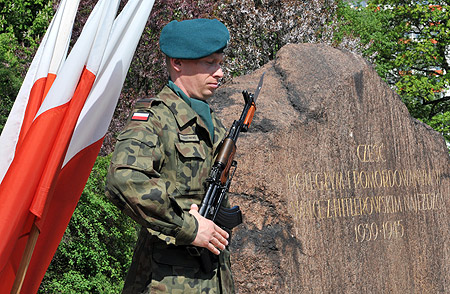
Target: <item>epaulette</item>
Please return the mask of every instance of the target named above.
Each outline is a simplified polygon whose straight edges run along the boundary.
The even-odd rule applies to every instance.
[[[158,101],[161,101],[157,98],[140,98],[142,99],[138,99],[136,103],[134,108],[137,109],[145,109],[149,108],[155,103]]]

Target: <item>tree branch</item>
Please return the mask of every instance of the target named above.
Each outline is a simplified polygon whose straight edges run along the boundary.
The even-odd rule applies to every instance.
[[[441,102],[450,101],[450,96],[445,96],[445,97],[435,100],[430,101],[426,101],[422,104],[424,105],[428,105],[432,104],[435,105],[441,103]]]
[[[430,70],[422,68],[420,68],[412,66],[411,69],[414,70],[420,71],[426,73],[434,74],[437,75],[442,76],[444,75],[440,73],[435,70]]]

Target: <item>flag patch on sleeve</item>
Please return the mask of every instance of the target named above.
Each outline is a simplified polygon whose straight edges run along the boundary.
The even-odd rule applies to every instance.
[[[133,113],[131,120],[136,121],[148,121],[148,120],[150,113],[144,112],[137,112]]]

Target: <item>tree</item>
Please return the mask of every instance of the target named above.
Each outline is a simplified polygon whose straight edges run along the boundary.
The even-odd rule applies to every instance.
[[[450,144],[450,94],[449,49],[448,45],[450,40],[450,6],[443,1],[372,0],[366,7],[353,7],[341,5],[339,11],[342,31],[340,37],[344,35],[356,37],[360,39],[362,45],[358,49],[375,64],[376,70],[385,81],[399,94],[409,110],[412,116],[426,123],[442,134]],[[336,39],[339,43],[343,40]]]
[[[0,19],[0,33],[11,33],[16,39],[18,43],[22,46],[33,50],[38,43],[45,32],[54,13],[53,2],[52,0],[4,0],[0,2],[0,11],[2,16]]]
[[[327,29],[334,16],[337,1],[318,0],[312,1],[278,0],[261,1],[245,0],[232,1],[228,0],[218,1],[217,7],[214,11],[217,18],[223,21],[230,31],[231,39],[225,62],[226,73],[231,77],[250,73],[275,58],[278,50],[286,44],[294,43],[327,43],[332,39],[326,34],[332,31]]]
[[[4,34],[0,34],[0,108],[0,133],[2,132],[3,128],[13,104],[13,102],[20,88],[22,81],[21,73],[23,70],[23,66],[20,61],[20,59],[11,52],[11,47],[17,47],[17,41],[12,34],[2,33]]]

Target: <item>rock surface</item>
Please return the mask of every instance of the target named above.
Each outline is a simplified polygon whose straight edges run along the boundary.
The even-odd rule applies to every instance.
[[[450,189],[450,157],[443,138],[429,127],[412,118],[399,98],[378,76],[374,70],[362,57],[323,45],[299,44],[282,47],[275,60],[250,75],[237,78],[219,89],[210,103],[227,127],[240,116],[243,104],[242,90],[254,91],[262,73],[266,72],[263,88],[257,101],[257,110],[249,132],[239,137],[236,159],[239,165],[230,190],[232,204],[240,206],[244,214],[244,223],[235,229],[231,246],[236,288],[241,293],[450,293],[450,255],[449,251],[450,221],[448,212]]]

